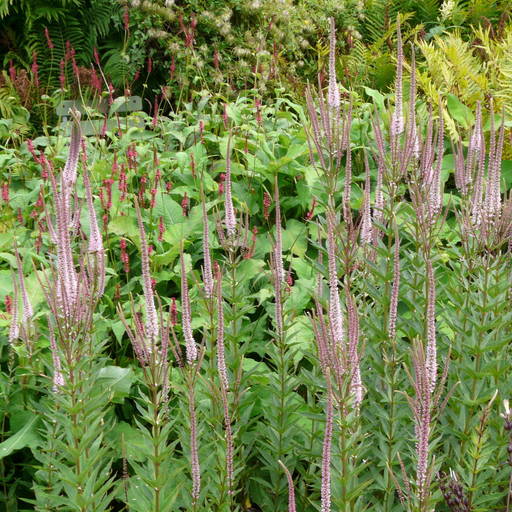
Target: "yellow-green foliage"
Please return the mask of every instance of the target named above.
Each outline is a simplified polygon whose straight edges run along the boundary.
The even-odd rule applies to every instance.
[[[499,38],[493,38],[489,29],[480,27],[474,30],[473,43],[463,40],[459,32],[445,33],[435,37],[429,42],[419,42],[418,45],[425,59],[418,72],[418,86],[432,103],[438,103],[439,94],[444,95],[448,93],[454,94],[467,106],[474,111],[477,101],[485,102],[492,96],[495,100],[495,110],[500,111],[504,106],[508,115],[512,115],[512,25],[507,25]],[[455,123],[445,111],[447,127],[451,134],[455,134]]]

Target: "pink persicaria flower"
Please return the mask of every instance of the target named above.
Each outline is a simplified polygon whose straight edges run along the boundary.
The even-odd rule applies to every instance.
[[[47,45],[50,50],[54,49],[54,45],[52,41],[47,27],[45,27],[44,32],[45,37],[47,42]]]
[[[8,183],[4,183],[2,186],[2,193],[1,191],[2,196],[2,200],[7,203],[9,202],[9,187]]]

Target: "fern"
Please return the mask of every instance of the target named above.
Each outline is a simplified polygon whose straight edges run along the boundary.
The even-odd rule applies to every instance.
[[[110,0],[0,0],[0,16],[5,18],[0,33],[0,38],[8,41],[7,46],[14,51],[5,54],[4,63],[9,59],[14,59],[25,67],[31,62],[33,54],[37,54],[39,65],[39,71],[42,83],[58,87],[58,71],[60,61],[64,58],[67,41],[75,49],[77,64],[89,66],[93,58],[93,50],[110,34],[114,17],[120,16],[119,4]],[[48,48],[44,33],[46,28],[55,46],[52,50]],[[2,5],[1,1],[8,2]]]
[[[430,42],[420,42],[418,45],[425,59],[418,74],[418,85],[430,102],[437,103],[440,94],[454,93],[465,105],[475,110],[477,101],[484,101],[491,96],[495,98],[495,108],[498,112],[504,107],[509,115],[512,115],[512,41],[512,26],[506,26],[500,39],[493,38],[489,29],[477,28],[472,31],[471,39],[479,44],[471,45],[463,39],[460,31],[437,36]],[[456,137],[456,125],[447,112],[445,113],[447,128],[452,136]]]

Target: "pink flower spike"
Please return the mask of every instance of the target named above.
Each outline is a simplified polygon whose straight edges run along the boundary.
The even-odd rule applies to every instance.
[[[97,292],[98,296],[102,296],[104,292],[105,280],[105,257],[101,233],[98,224],[96,214],[94,207],[90,183],[88,172],[84,163],[83,176],[84,185],[86,192],[87,209],[89,217],[90,229],[90,234],[89,238],[88,251],[94,255],[96,259],[96,266],[94,275],[97,279]]]
[[[329,284],[329,321],[333,339],[336,345],[341,345],[344,340],[344,335],[343,316],[339,297],[338,286],[338,280],[336,260],[336,247],[334,230],[335,228],[335,214],[330,209],[327,213],[327,246],[328,262]]]
[[[330,18],[330,38],[329,61],[329,73],[328,96],[328,106],[337,111],[340,107],[340,94],[336,78],[335,60],[336,38],[336,32],[334,18]]]
[[[397,25],[397,65],[395,85],[395,108],[391,122],[391,136],[394,138],[399,136],[403,132],[404,128],[403,105],[402,106],[403,98],[403,85],[402,81],[403,75],[403,60],[404,58],[403,53],[401,31],[400,23],[398,20]]]
[[[187,361],[190,365],[197,359],[198,355],[196,343],[194,339],[191,324],[191,313],[189,293],[188,285],[185,267],[184,255],[182,251],[180,256],[181,268],[181,281],[182,303],[182,323],[183,335],[185,340]]]
[[[288,469],[281,460],[277,460],[283,469],[287,478],[288,484],[288,512],[296,512],[295,495],[294,490],[294,486],[292,477]]]
[[[393,263],[393,282],[389,310],[389,315],[388,334],[390,339],[394,339],[396,335],[397,308],[398,304],[400,280],[400,241],[398,229],[395,225],[395,243]]]
[[[365,185],[363,203],[362,219],[361,223],[360,238],[362,244],[371,244],[373,237],[373,232],[371,215],[370,200],[370,172],[367,154],[365,151],[364,155],[365,169]]]
[[[64,379],[61,370],[61,363],[55,339],[54,330],[51,320],[49,318],[48,322],[50,343],[50,348],[52,356],[52,360],[54,368],[53,385],[53,392],[57,392],[59,388],[64,385]]]
[[[229,138],[228,141],[226,159],[226,166],[225,189],[225,220],[226,230],[229,238],[230,237],[234,236],[236,229],[236,220],[235,213],[232,200],[231,179],[231,138]]]
[[[18,287],[15,276],[13,274],[12,279],[13,285],[13,289],[12,312],[12,317],[11,322],[8,339],[9,343],[11,346],[19,336],[19,327],[18,298]]]
[[[141,245],[141,260],[143,283],[143,287],[146,311],[146,322],[145,329],[150,342],[150,346],[145,348],[150,351],[158,336],[159,332],[159,328],[158,317],[154,301],[154,296],[151,282],[149,260],[149,250],[145,231],[140,210],[137,199],[135,197],[135,202]]]
[[[202,202],[203,224],[203,253],[204,257],[203,278],[205,295],[208,299],[212,297],[214,287],[212,270],[210,253],[209,240],[209,233],[208,218],[207,214],[206,209],[205,199],[203,198]]]
[[[25,284],[23,273],[22,262],[17,248],[15,248],[15,253],[17,262],[18,272],[23,309],[22,322],[26,325],[34,314],[32,306],[29,299]]]

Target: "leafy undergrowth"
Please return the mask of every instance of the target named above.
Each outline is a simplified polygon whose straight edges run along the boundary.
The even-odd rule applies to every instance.
[[[0,483],[6,510],[279,511],[508,510],[512,418],[504,401],[511,395],[509,346],[512,334],[510,249],[512,208],[506,192],[510,184],[510,162],[500,160],[505,127],[490,114],[478,112],[475,122],[452,144],[445,138],[439,116],[413,100],[404,122],[399,99],[394,107],[364,105],[353,111],[310,90],[306,111],[285,97],[268,106],[244,97],[226,106],[205,97],[171,117],[143,118],[147,128],[124,128],[82,140],[77,128],[70,139],[59,134],[39,138],[0,156],[11,171],[9,184],[3,187],[0,288],[6,311],[2,316],[1,389],[2,434]]]

